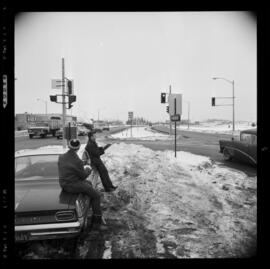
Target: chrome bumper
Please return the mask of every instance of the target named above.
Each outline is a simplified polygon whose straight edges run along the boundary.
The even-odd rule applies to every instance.
[[[82,227],[82,223],[78,221],[77,222],[65,223],[47,224],[29,225],[15,226],[15,241],[18,242],[28,241],[35,240],[52,239],[70,237],[76,236],[80,232]]]

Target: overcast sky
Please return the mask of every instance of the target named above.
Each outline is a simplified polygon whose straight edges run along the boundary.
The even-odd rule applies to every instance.
[[[211,97],[232,97],[232,84],[222,79],[213,81],[212,77],[220,77],[235,81],[235,120],[257,121],[257,20],[247,12],[210,12],[34,12],[20,13],[15,20],[15,101],[15,113],[45,113],[45,99],[49,113],[62,113],[62,106],[49,101],[49,94],[61,94],[61,90],[51,90],[51,79],[61,79],[62,65],[61,59],[65,58],[65,76],[74,80],[75,92],[77,100],[72,109],[72,115],[86,118],[113,119],[127,120],[128,111],[133,111],[135,116],[143,117],[152,121],[167,120],[166,104],[160,104],[160,92],[169,92],[169,84],[173,93],[183,93],[182,118],[186,119],[188,115],[187,101],[190,101],[190,117],[192,121],[211,118],[232,119],[232,106],[211,106]],[[232,99],[217,99],[215,104],[230,104]]]

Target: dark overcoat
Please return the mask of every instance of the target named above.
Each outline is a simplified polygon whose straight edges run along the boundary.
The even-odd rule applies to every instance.
[[[102,163],[102,159],[101,161],[100,156],[104,154],[104,152],[105,152],[103,147],[99,147],[95,141],[93,141],[89,140],[85,148],[85,149],[88,153],[92,164],[97,167]]]
[[[76,182],[85,180],[88,176],[89,172],[85,171],[84,166],[82,161],[74,150],[70,150],[65,153],[59,156],[58,161],[59,182],[62,188],[66,185],[72,183],[76,183]]]

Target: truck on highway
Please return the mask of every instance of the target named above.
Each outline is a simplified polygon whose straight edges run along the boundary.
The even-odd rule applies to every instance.
[[[36,119],[28,122],[28,130],[29,138],[31,139],[35,136],[40,136],[38,137],[44,138],[48,135],[56,136],[56,132],[60,130],[62,127],[62,117],[53,115],[55,116],[47,115],[49,116],[36,117]],[[73,122],[75,117],[70,116],[66,116],[66,122]]]

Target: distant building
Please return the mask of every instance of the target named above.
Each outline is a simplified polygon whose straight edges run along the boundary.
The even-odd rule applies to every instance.
[[[26,130],[28,126],[29,123],[35,121],[46,121],[51,119],[52,118],[59,118],[59,120],[62,120],[62,114],[53,113],[51,114],[30,114],[26,112],[27,113],[16,114],[15,117],[15,130]],[[66,121],[68,122],[72,122],[76,123],[77,121],[77,117],[75,116],[66,115]]]

